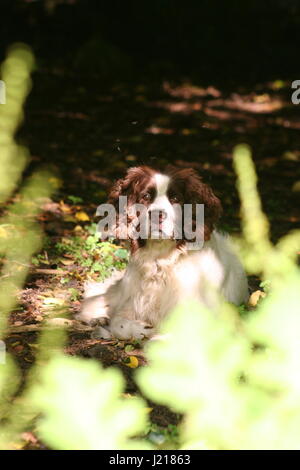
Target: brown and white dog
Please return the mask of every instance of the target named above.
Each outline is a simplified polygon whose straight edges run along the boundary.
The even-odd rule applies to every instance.
[[[232,250],[227,236],[220,233],[215,229],[222,210],[221,203],[209,186],[205,184],[193,169],[177,169],[173,167],[163,174],[147,166],[129,168],[125,177],[114,184],[109,194],[108,203],[116,207],[117,219],[111,234],[116,238],[127,238],[130,242],[131,256],[125,272],[116,274],[105,282],[87,286],[85,298],[78,318],[86,322],[100,322],[93,336],[106,337],[112,336],[122,339],[150,337],[154,334],[161,321],[182,300],[192,298],[210,307],[216,306],[220,297],[237,305],[244,303],[248,298],[248,287],[247,278],[240,262]],[[152,216],[156,216],[154,224],[147,225],[147,239],[136,237],[137,224],[133,222],[132,208],[137,204],[144,208],[142,220],[150,221]],[[178,221],[178,212],[174,208],[184,208],[186,204],[192,208],[191,213],[192,223],[188,231],[179,230],[180,236],[174,237],[176,227],[182,230],[182,218]],[[204,216],[203,223],[195,227],[196,205],[204,208]],[[127,196],[127,203],[124,213],[119,213],[120,196]],[[195,246],[190,242],[195,240],[197,234],[203,242]]]

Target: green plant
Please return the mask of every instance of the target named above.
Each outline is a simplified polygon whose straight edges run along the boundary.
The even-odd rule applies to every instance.
[[[174,313],[165,323],[161,332],[170,334],[165,343],[150,344],[148,351],[151,366],[138,372],[137,379],[142,391],[153,400],[170,405],[177,411],[186,414],[181,430],[181,445],[185,448],[236,449],[280,449],[299,448],[300,442],[298,431],[300,424],[299,394],[300,390],[299,368],[300,346],[299,340],[300,322],[300,273],[295,261],[300,232],[288,235],[274,247],[269,240],[267,220],[261,211],[259,198],[255,186],[256,179],[249,149],[243,145],[235,150],[235,165],[238,175],[243,217],[243,238],[239,241],[245,261],[250,271],[271,280],[272,289],[263,303],[242,321],[237,314],[237,310],[231,306],[224,304],[218,316],[193,303],[178,307]]]
[[[82,203],[83,201],[81,197],[70,195],[68,195],[68,199],[74,204]]]
[[[43,412],[43,416],[38,425],[39,434],[52,448],[72,450],[81,449],[124,449],[151,448],[146,443],[136,439],[129,439],[142,432],[146,424],[147,415],[145,406],[142,400],[138,398],[130,399],[121,399],[121,393],[124,387],[124,381],[119,371],[112,369],[104,370],[96,361],[87,361],[82,359],[64,357],[60,355],[52,358],[50,362],[41,374],[39,385],[33,385],[29,393],[28,403],[38,412]]]
[[[7,212],[0,218],[0,251],[1,265],[0,288],[0,338],[4,345],[7,328],[8,315],[17,302],[17,294],[26,277],[30,260],[34,252],[38,250],[41,245],[42,234],[36,221],[36,217],[40,209],[40,203],[44,198],[49,196],[52,189],[49,174],[45,171],[37,171],[25,180],[22,180],[22,173],[29,159],[28,151],[14,142],[14,134],[22,119],[22,106],[31,84],[29,75],[33,65],[33,56],[29,48],[21,44],[17,44],[11,48],[1,69],[7,92],[6,104],[0,106],[0,164],[1,168],[0,191],[0,203],[4,204],[10,197],[11,203],[6,205]],[[5,357],[0,366],[0,448],[12,448],[14,441],[19,439],[20,433],[32,417],[27,414],[21,401],[14,400],[21,383],[19,370],[11,356],[6,352]],[[13,197],[15,191],[18,197]]]
[[[99,242],[99,236],[96,231],[96,224],[92,224],[87,226],[82,235],[68,238],[63,238],[60,242],[56,243],[55,248],[56,252],[60,255],[71,255],[77,263],[86,268],[92,273],[95,272],[99,274],[100,279],[104,279],[110,275],[114,269],[121,270],[125,268],[128,260],[128,251],[110,242]]]
[[[299,250],[300,232],[285,235],[274,247],[269,238],[267,217],[262,212],[256,185],[256,175],[248,146],[239,146],[233,151],[242,209],[243,236],[236,240],[248,271],[262,276],[267,295],[252,313],[243,316],[234,306],[223,303],[215,313],[192,301],[177,307],[162,326],[161,332],[167,334],[163,340],[150,342],[145,349],[150,365],[137,369],[136,380],[144,394],[153,401],[167,405],[184,416],[181,426],[162,431],[148,424],[146,402],[140,398],[123,396],[124,382],[120,372],[111,368],[105,370],[95,361],[65,356],[62,351],[65,338],[64,330],[42,330],[37,347],[36,363],[21,386],[20,372],[11,355],[7,354],[5,364],[0,363],[0,448],[7,449],[15,448],[21,440],[21,432],[31,428],[52,449],[117,449],[178,447],[185,449],[299,449],[300,409],[299,405],[300,387],[299,363],[300,351],[300,273],[296,260]],[[0,286],[0,337],[5,340],[8,314],[15,304],[15,292],[23,285],[29,261],[40,245],[41,234],[35,221],[41,197],[49,194],[48,175],[40,171],[20,186],[19,200],[10,205],[8,214],[0,220],[0,252],[2,259]],[[0,160],[3,171],[0,187],[1,202],[6,201],[21,181],[21,174],[26,162],[25,152],[14,143],[13,134],[20,119],[22,105],[28,89],[32,55],[28,49],[20,46],[9,54],[3,73],[8,92],[8,108],[0,108]],[[56,247],[60,254],[70,254],[81,263],[88,262],[84,255],[85,250],[92,254],[91,268],[105,278],[117,264],[120,268],[126,263],[127,251],[108,242],[99,242],[92,224],[82,238],[64,239]],[[77,299],[77,291],[70,289],[70,296]]]
[[[193,302],[178,307],[162,326],[162,333],[168,334],[163,341],[151,342],[146,349],[150,365],[137,371],[136,379],[144,394],[152,400],[170,406],[185,416],[176,436],[176,446],[187,449],[231,449],[298,448],[300,444],[297,430],[300,425],[299,395],[300,387],[298,364],[300,349],[298,338],[300,311],[300,277],[293,250],[300,234],[287,235],[275,248],[268,240],[266,220],[261,211],[255,187],[255,179],[249,151],[243,147],[236,150],[235,157],[242,203],[244,236],[239,242],[250,270],[272,281],[272,289],[265,300],[254,312],[242,319],[234,306],[223,304],[217,315]],[[154,431],[151,442],[158,448],[169,445],[160,434]],[[44,413],[53,419],[53,411],[45,406]],[[48,443],[47,432],[52,431],[50,426],[41,433]],[[96,423],[85,432],[92,433],[97,427]],[[72,447],[72,437],[65,444]],[[62,386],[59,396],[65,393]],[[250,208],[249,197],[253,200]],[[63,406],[56,403],[59,410]]]

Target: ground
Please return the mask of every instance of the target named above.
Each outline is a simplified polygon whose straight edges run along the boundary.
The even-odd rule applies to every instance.
[[[34,360],[36,340],[41,323],[45,318],[72,318],[79,308],[84,281],[88,278],[101,279],[115,267],[121,269],[126,265],[127,253],[121,246],[99,243],[95,236],[95,212],[97,205],[105,201],[107,190],[111,184],[127,167],[141,163],[163,167],[168,163],[195,168],[213,188],[222,201],[224,209],[221,227],[234,235],[240,232],[239,202],[235,186],[235,176],[232,166],[232,150],[237,143],[246,142],[251,146],[259,178],[259,187],[264,209],[268,216],[273,241],[299,225],[299,197],[300,123],[299,106],[292,105],[290,83],[279,80],[247,88],[236,85],[223,90],[221,85],[193,83],[185,79],[176,82],[141,79],[133,83],[122,82],[111,85],[100,85],[97,76],[79,77],[61,68],[47,68],[39,67],[33,77],[34,86],[25,108],[26,119],[17,139],[29,147],[32,157],[27,173],[42,165],[51,169],[57,190],[50,200],[43,201],[39,222],[45,234],[44,247],[32,260],[26,284],[19,296],[19,304],[10,317],[12,331],[7,340],[9,350],[13,352],[25,373]],[[126,393],[136,393],[137,389],[132,379],[133,368],[145,366],[146,362],[141,345],[116,341],[98,341],[90,339],[90,331],[77,331],[70,327],[68,344],[65,349],[68,354],[98,358],[105,366],[116,365],[123,371],[127,385]],[[150,403],[154,434],[179,422],[180,416],[165,408]],[[26,448],[42,448],[41,444],[29,433],[24,438]],[[249,279],[254,289],[258,284],[257,279]]]

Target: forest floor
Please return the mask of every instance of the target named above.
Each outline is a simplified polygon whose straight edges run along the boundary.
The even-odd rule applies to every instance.
[[[274,242],[291,230],[300,226],[299,207],[300,118],[299,107],[291,103],[290,83],[279,81],[259,84],[251,90],[240,86],[228,91],[214,85],[199,86],[186,80],[175,83],[146,80],[129,84],[125,82],[100,87],[97,77],[78,77],[59,68],[37,70],[33,78],[34,86],[25,108],[26,119],[17,139],[30,149],[32,160],[27,172],[44,165],[51,169],[57,190],[51,199],[44,201],[39,222],[45,234],[44,248],[33,257],[26,284],[20,295],[18,307],[12,312],[10,323],[13,331],[7,339],[8,348],[16,357],[25,372],[34,362],[36,340],[40,326],[45,318],[72,318],[79,308],[85,279],[102,279],[116,267],[120,269],[126,265],[127,255],[119,246],[99,244],[95,236],[96,206],[105,201],[108,187],[129,166],[141,164],[155,165],[162,168],[168,163],[195,168],[212,187],[223,203],[224,211],[221,227],[230,233],[240,234],[239,201],[235,187],[235,176],[232,166],[232,150],[237,143],[246,142],[251,146],[259,180],[259,189],[264,209],[270,222],[271,237]],[[137,389],[132,377],[134,370],[130,365],[130,355],[134,354],[140,367],[146,364],[141,345],[133,344],[130,352],[123,341],[92,341],[89,331],[70,330],[66,350],[67,354],[98,358],[105,366],[116,365],[122,370],[126,379],[127,393],[136,393]],[[180,417],[166,408],[152,404],[151,419],[155,430],[167,429],[171,436]],[[24,442],[25,448],[42,448],[41,444],[29,433]],[[257,281],[252,278],[253,287],[257,287]]]

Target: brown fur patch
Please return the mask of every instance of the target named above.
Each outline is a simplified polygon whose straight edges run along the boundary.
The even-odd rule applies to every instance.
[[[202,180],[195,170],[191,168],[186,168],[180,169],[170,165],[165,172],[171,179],[168,191],[168,196],[171,202],[182,204],[192,204],[193,216],[193,230],[196,222],[195,217],[196,204],[204,204],[204,227],[202,227],[204,240],[209,240],[222,212],[222,208],[220,200],[216,197],[211,188],[206,184]],[[117,222],[116,237],[122,225],[130,225],[132,220],[129,214],[122,215],[118,213],[120,196],[127,196],[128,200],[128,206],[138,203],[149,206],[155,197],[156,192],[154,176],[157,171],[147,166],[129,168],[125,176],[115,182],[110,191],[108,198],[108,203],[113,204],[117,211]],[[145,245],[146,241],[141,239],[135,240],[130,239],[129,233],[127,237],[131,243],[131,253],[135,252],[139,248]],[[144,197],[147,192],[149,199],[145,200]],[[179,241],[180,246],[183,241]]]
[[[171,177],[171,183],[168,192],[169,198],[176,197],[181,205],[186,204],[190,204],[194,205],[193,210],[193,214],[195,214],[195,204],[204,204],[204,239],[209,240],[210,236],[216,225],[222,213],[222,206],[219,199],[208,185],[203,182],[201,178],[194,169],[190,168],[179,169],[175,167],[169,166],[166,173]]]

